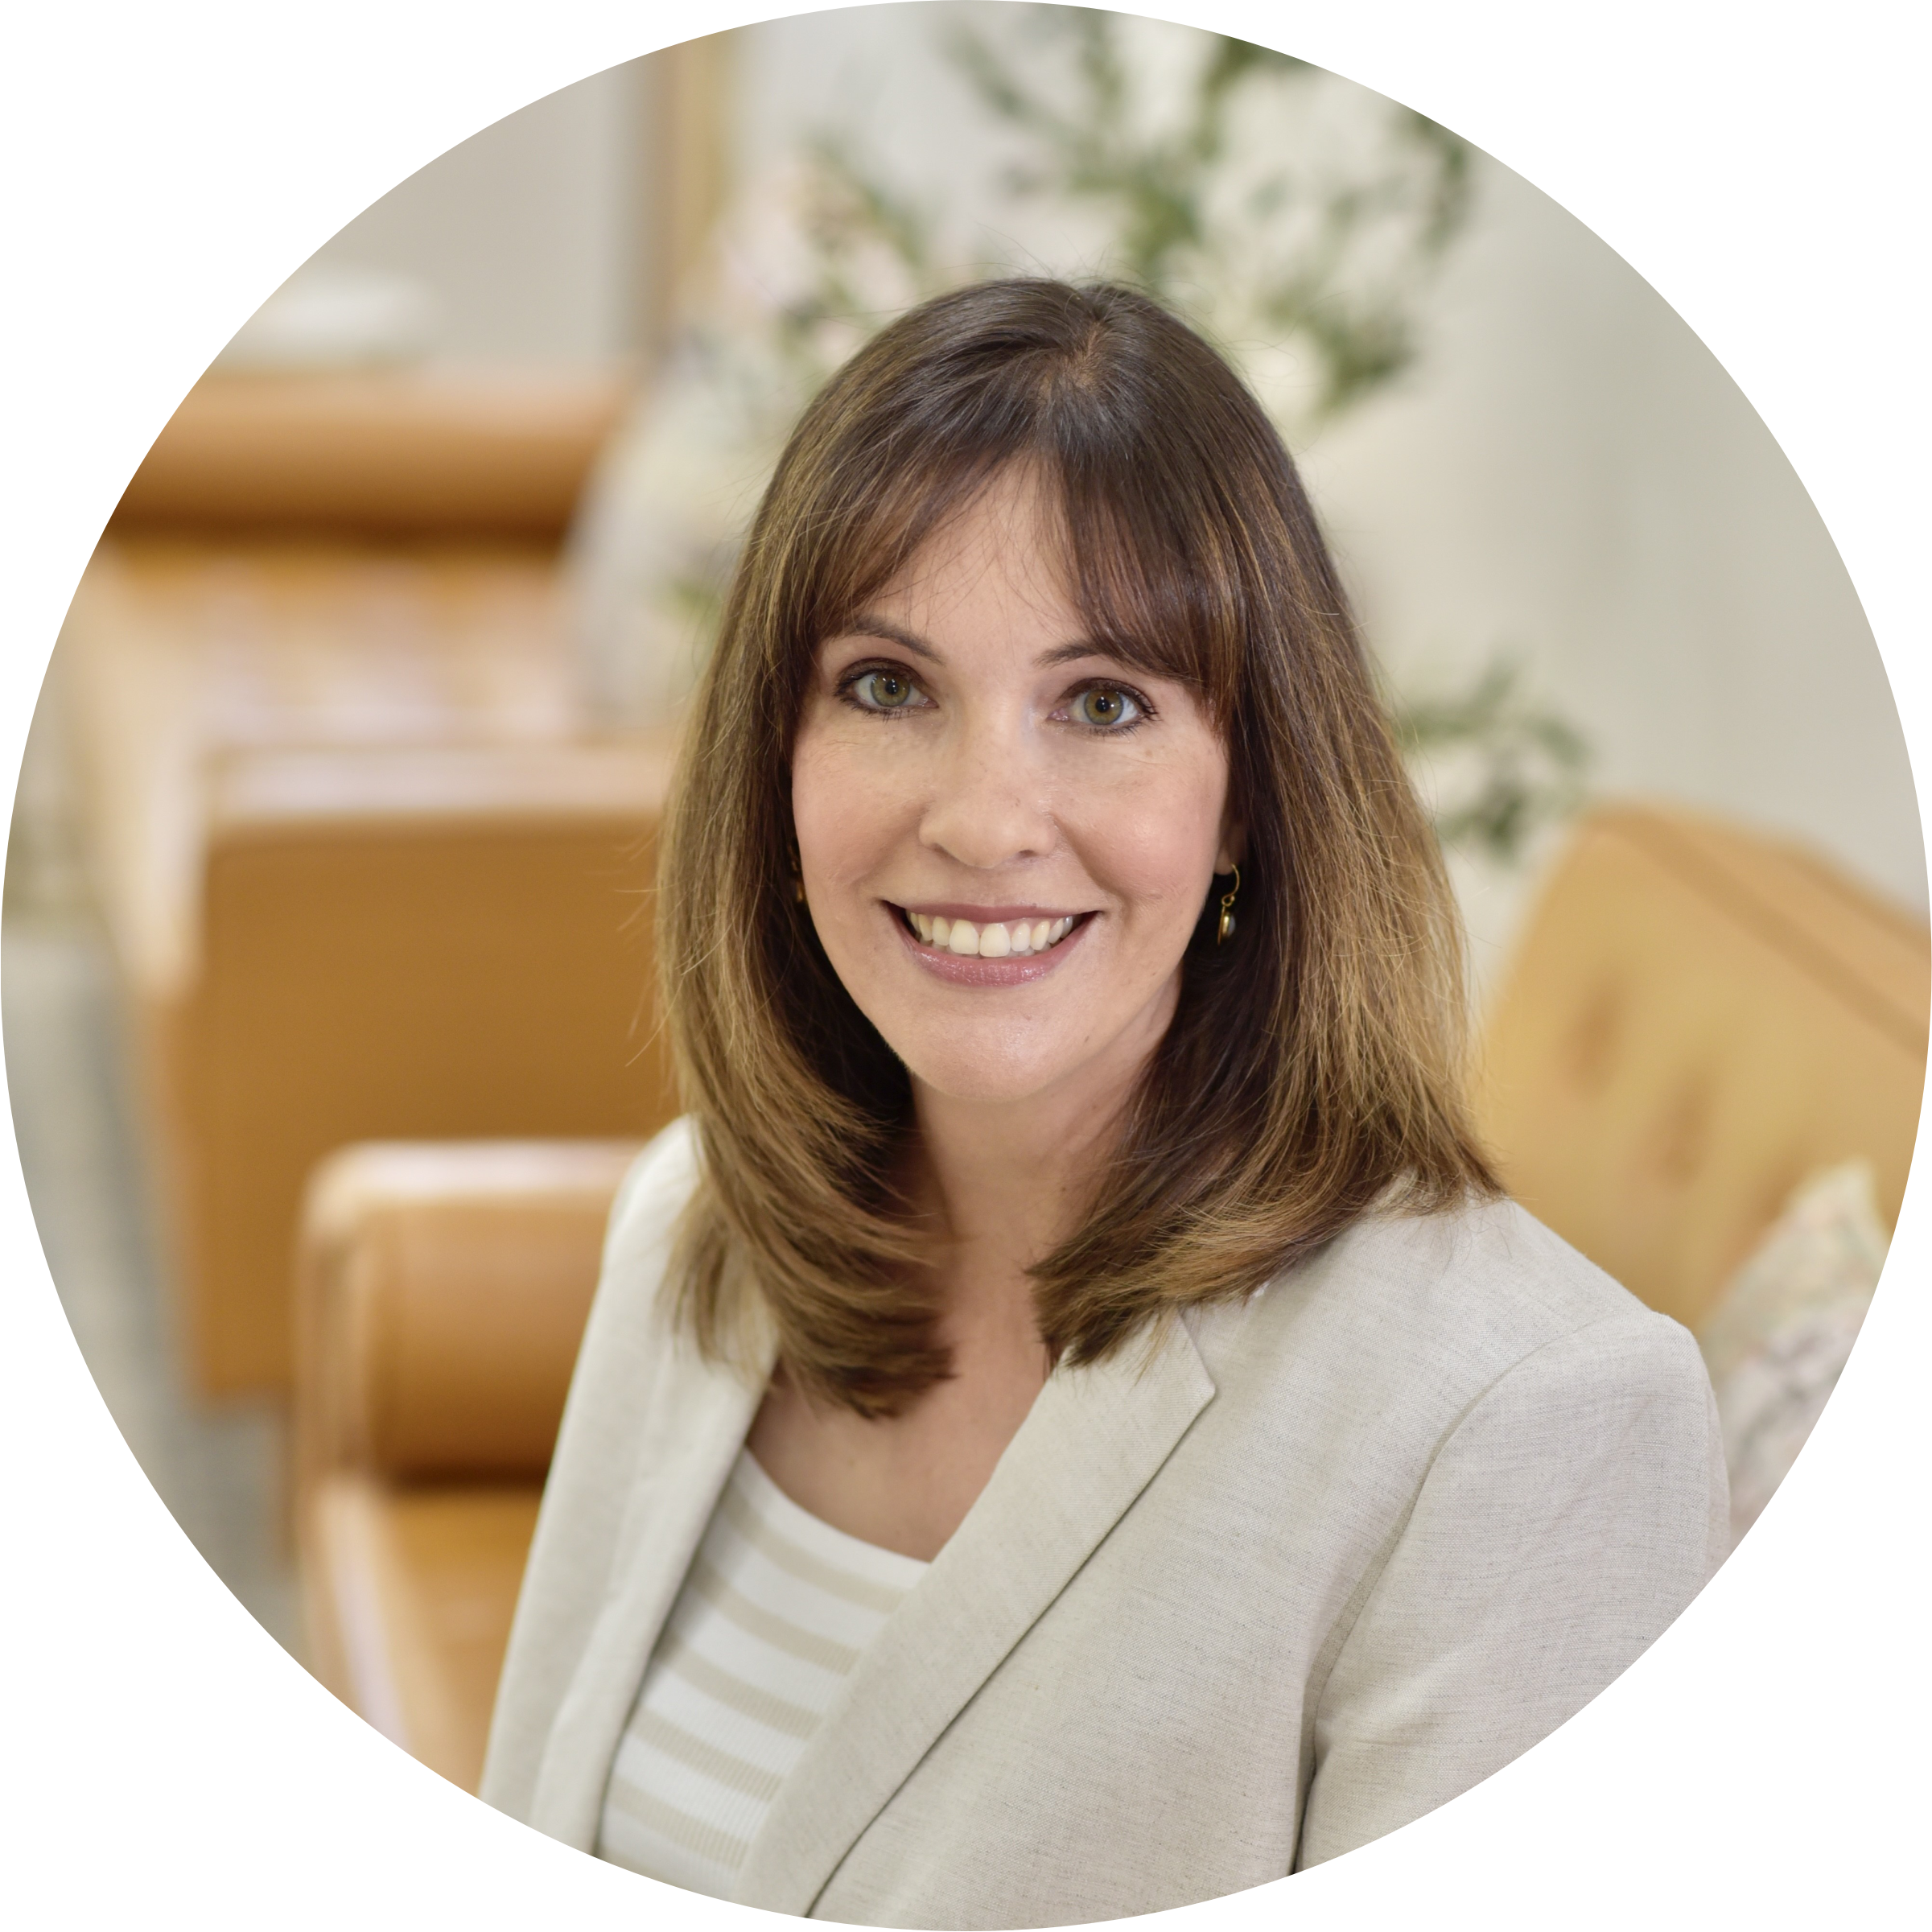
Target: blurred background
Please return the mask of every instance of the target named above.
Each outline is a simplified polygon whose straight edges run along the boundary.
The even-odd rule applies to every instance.
[[[28,1186],[58,1289],[109,1408],[183,1530],[254,1615],[390,1736],[468,1781],[609,1192],[625,1153],[674,1110],[648,996],[652,842],[678,725],[742,526],[797,411],[842,356],[909,303],[975,276],[1024,271],[1133,279],[1172,303],[1237,360],[1283,430],[1341,558],[1464,904],[1484,1036],[1484,1119],[1519,1193],[1572,1242],[1706,1337],[1749,1522],[1828,1393],[1875,1281],[1910,1155],[1925,1057],[1926,873],[1910,769],[1880,658],[1831,541],[1765,426],[1691,332],[1617,256],[1508,169],[1394,103],[1276,53],[1125,15],[984,0],[805,14],[670,49],[582,81],[481,132],[392,191],[327,245],[237,332],[136,476],[77,594],[37,712],[12,817],[0,951],[8,1076]]]

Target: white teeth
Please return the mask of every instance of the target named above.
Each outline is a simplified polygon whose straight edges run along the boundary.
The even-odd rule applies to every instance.
[[[954,920],[908,911],[905,916],[919,939],[925,945],[961,956],[992,958],[1038,954],[1045,952],[1064,939],[1077,923],[1073,917],[980,925],[965,919]]]

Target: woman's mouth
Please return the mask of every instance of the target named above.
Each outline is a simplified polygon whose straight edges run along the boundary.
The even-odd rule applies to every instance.
[[[901,916],[921,945],[953,957],[992,960],[1036,956],[1050,952],[1073,932],[1080,921],[1077,916],[978,922],[965,918],[950,919],[901,908]]]
[[[960,907],[945,912],[917,910],[885,902],[896,924],[908,956],[927,974],[953,986],[977,988],[1015,987],[1028,985],[1056,974],[1068,959],[1081,951],[1081,943],[1099,916],[1092,911],[1070,914],[1035,913],[1019,907],[1007,908],[1014,916],[1006,918],[963,917]]]

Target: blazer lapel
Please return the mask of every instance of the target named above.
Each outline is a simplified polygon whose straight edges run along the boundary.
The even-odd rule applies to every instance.
[[[1215,1390],[1185,1327],[1173,1322],[1150,1359],[1138,1350],[1086,1369],[1054,1373],[964,1522],[855,1666],[840,1698],[781,1786],[746,1860],[735,1896],[741,1904],[805,1915],[848,1851],[956,1716],[1061,1592],[1160,1469]]]
[[[771,1344],[747,1374],[706,1362],[682,1338],[665,1349],[654,1386],[640,1392],[640,1409],[645,1416],[607,1595],[551,1728],[538,1773],[529,1822],[538,1830],[587,1852],[598,1832],[608,1772],[653,1648],[764,1394],[776,1353]]]

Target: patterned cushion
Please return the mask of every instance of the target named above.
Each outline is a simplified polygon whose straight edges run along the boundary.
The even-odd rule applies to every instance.
[[[1792,1465],[1838,1380],[1876,1287],[1889,1242],[1875,1205],[1871,1165],[1860,1159],[1817,1173],[1798,1188],[1761,1244],[1727,1285],[1699,1336],[1716,1394],[1730,1475],[1733,1540],[1749,1528]]]

